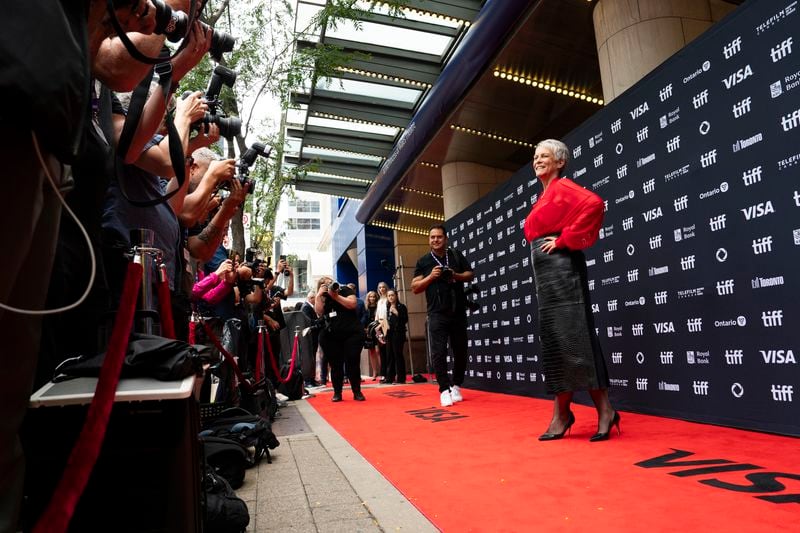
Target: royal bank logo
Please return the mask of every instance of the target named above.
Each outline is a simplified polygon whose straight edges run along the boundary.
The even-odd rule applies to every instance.
[[[764,327],[782,327],[783,310],[778,309],[776,310],[763,311],[761,315],[762,323]]]
[[[717,160],[717,149],[713,149],[707,152],[706,152],[700,156],[700,162],[702,168],[706,168],[716,164]]]
[[[798,364],[792,350],[774,349],[769,349],[767,350],[759,350],[760,353],[765,364],[775,365],[776,364]]]
[[[793,385],[778,385],[772,384],[771,386],[772,400],[780,402],[793,402]]]
[[[658,305],[662,305],[667,304],[668,298],[668,292],[666,291],[658,291],[654,293],[655,304]]]
[[[692,365],[696,364],[701,365],[706,364],[710,364],[710,351],[703,351],[687,350],[686,353],[687,359],[687,363]]]
[[[742,100],[732,105],[732,111],[733,115],[736,119],[740,118],[751,111],[752,98],[749,96]]]
[[[793,41],[792,37],[789,37],[770,49],[770,57],[773,63],[776,63],[783,59],[792,53],[792,47]]]
[[[728,75],[727,77],[722,79],[722,82],[727,91],[734,87],[741,83],[748,78],[753,75],[753,70],[749,64],[744,67],[737,70]]]
[[[741,36],[737,36],[734,40],[723,46],[723,54],[726,60],[729,59],[741,51],[742,47],[741,45],[742,43]]]
[[[622,337],[623,333],[622,328],[621,326],[608,326],[607,329],[607,335],[609,338]]]
[[[692,97],[692,102],[694,109],[698,109],[708,103],[708,98],[709,92],[707,88],[699,93]]]
[[[696,255],[685,256],[680,258],[681,270],[684,271],[691,270],[695,268],[696,260]]]
[[[643,219],[644,217],[645,222],[651,222],[663,216],[662,210],[660,206],[649,210],[642,213]],[[650,180],[653,181],[655,180]]]
[[[744,171],[742,175],[742,179],[745,186],[750,186],[755,184],[761,182],[762,178],[762,167],[760,165],[751,169]]]
[[[636,386],[637,390],[646,391],[648,387],[648,379],[646,378],[636,378]]]
[[[709,225],[712,232],[720,231],[726,228],[726,217],[725,213],[720,215],[709,218]]]
[[[789,131],[799,126],[800,124],[800,108],[790,113],[781,117],[781,125],[784,131]]]
[[[612,364],[622,364],[622,359],[623,357],[622,352],[612,352]]]
[[[674,241],[677,242],[690,239],[695,237],[696,224],[685,227],[680,228],[676,228],[673,233],[674,233]]]
[[[764,236],[766,237],[757,238],[752,240],[752,247],[754,255],[759,255],[772,252],[772,243],[773,239],[772,236]]]
[[[699,317],[695,317],[687,319],[687,326],[688,332],[693,333],[697,333],[702,331],[702,326],[703,320]]]
[[[633,336],[642,336],[644,331],[644,327],[643,323],[636,323],[631,325],[632,333]]]
[[[666,322],[657,322],[653,323],[655,333],[659,335],[671,333],[675,333],[675,329],[674,324],[671,320]]]
[[[688,195],[684,195],[680,197],[673,200],[674,211],[678,212],[688,208]]]
[[[657,235],[651,236],[649,239],[649,245],[651,250],[659,249],[662,245],[662,236],[663,235],[659,234]]]
[[[661,351],[660,354],[660,361],[662,365],[669,365],[673,364],[673,351]]]
[[[679,149],[681,140],[680,135],[678,135],[667,141],[666,148],[668,153],[672,153]]]
[[[717,294],[721,296],[726,295],[732,295],[734,292],[734,286],[735,282],[734,279],[727,279],[727,280],[716,281],[716,286]]]
[[[726,349],[724,354],[725,360],[727,365],[743,365],[743,350],[739,349]]]
[[[630,217],[623,219],[622,223],[624,232],[632,229],[634,224],[633,217]]]
[[[709,381],[704,381],[694,380],[693,383],[693,394],[698,395],[707,396],[709,392]]]
[[[751,280],[751,286],[753,289],[757,289],[770,287],[774,287],[784,285],[784,276],[775,276],[773,277],[764,278],[762,277],[756,277]]]
[[[627,278],[629,283],[632,282],[638,281],[639,277],[639,272],[638,268],[636,269],[628,270],[627,273]]]
[[[784,91],[781,80],[777,80],[777,81],[770,84],[770,95],[772,99],[776,98],[782,95]]]

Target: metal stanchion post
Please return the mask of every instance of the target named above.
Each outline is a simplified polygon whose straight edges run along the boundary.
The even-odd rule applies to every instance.
[[[153,275],[156,261],[162,254],[161,250],[154,247],[155,234],[153,230],[144,228],[137,228],[130,231],[130,240],[133,247],[134,262],[140,263],[143,268],[142,281],[137,309],[138,319],[135,323],[137,332],[153,335],[155,322],[154,318],[158,313],[154,306],[153,289]]]

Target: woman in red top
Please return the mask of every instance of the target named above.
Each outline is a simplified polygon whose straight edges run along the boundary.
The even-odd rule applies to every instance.
[[[555,440],[563,437],[575,421],[570,405],[575,390],[588,390],[598,410],[598,431],[589,441],[607,440],[612,426],[616,425],[619,433],[619,414],[612,408],[608,396],[609,379],[603,355],[595,331],[590,304],[585,258],[581,250],[592,245],[597,239],[604,212],[604,202],[600,197],[560,175],[566,165],[570,149],[561,141],[549,139],[537,144],[533,161],[533,169],[544,189],[527,218],[524,227],[525,235],[531,246],[539,312],[539,331],[547,393],[556,394],[553,417],[547,430],[538,440]]]

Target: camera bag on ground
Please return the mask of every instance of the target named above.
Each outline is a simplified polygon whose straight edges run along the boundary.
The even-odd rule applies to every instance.
[[[245,470],[251,466],[250,458],[247,450],[240,442],[225,438],[209,436],[199,438],[203,448],[206,464],[213,469],[215,473],[225,478],[234,490],[242,486],[245,478]]]
[[[268,462],[272,462],[268,450],[278,447],[280,443],[272,431],[270,423],[262,417],[250,414],[240,408],[232,408],[225,411],[218,417],[204,423],[200,436],[204,437],[209,436],[220,437],[236,441],[246,448],[254,448],[254,454],[251,462],[256,465],[266,453]]]
[[[182,341],[148,334],[134,333],[130,338],[120,375],[122,378],[149,377],[164,381],[180,380],[189,376],[202,373],[201,362],[201,351],[206,351],[205,347],[191,345]],[[56,376],[63,374],[68,377],[98,377],[106,356],[106,352],[92,356],[82,356],[64,361],[56,370]],[[64,376],[53,379],[53,381],[64,381]]]
[[[240,406],[252,414],[258,415],[272,423],[275,419],[278,408],[278,406],[275,388],[269,379],[263,379],[254,385],[255,390],[251,391],[240,385]]]
[[[303,376],[299,368],[296,365],[290,377],[289,372],[292,364],[288,363],[281,367],[281,378],[282,380],[278,387],[278,392],[279,392],[289,398],[289,400],[297,400],[302,399],[304,392],[304,383]]]
[[[237,496],[227,481],[207,466],[204,477],[202,487],[205,499],[204,526],[202,530],[206,533],[239,533],[244,532],[250,521],[249,511],[244,501]]]

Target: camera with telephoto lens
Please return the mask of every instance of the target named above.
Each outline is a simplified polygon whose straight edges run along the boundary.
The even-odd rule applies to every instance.
[[[441,274],[440,279],[445,282],[449,282],[448,283],[453,281],[454,272],[451,268],[447,266],[443,266],[441,269]]]
[[[259,155],[268,159],[272,149],[271,147],[259,142],[255,142],[241,155],[239,160],[236,165],[237,173],[234,179],[238,179],[243,187],[250,185],[248,189],[248,195],[254,192],[253,181],[249,179],[250,167],[254,164],[256,159]],[[230,185],[227,181],[220,186],[220,189],[228,189]]]
[[[330,291],[336,292],[340,290],[340,283],[335,281],[334,281],[329,284],[325,285],[327,286],[329,292]]]
[[[178,10],[174,10],[162,0],[151,0],[155,8],[155,19],[156,23],[154,33],[164,35],[172,42],[176,42],[187,36],[187,31],[189,24],[189,19],[187,14]],[[231,52],[235,43],[235,38],[225,32],[214,29],[212,34],[211,43],[209,50],[209,55],[217,62],[221,61],[223,53]],[[205,23],[201,23],[204,29],[209,29]]]
[[[204,95],[204,100],[208,106],[208,110],[202,119],[194,123],[192,127],[198,129],[201,127],[207,129],[209,124],[216,124],[220,130],[220,135],[230,140],[241,133],[241,119],[238,117],[227,117],[219,108],[220,105],[219,94],[223,85],[232,87],[235,82],[237,76],[237,72],[221,65],[217,65],[212,73],[209,83]],[[192,94],[191,90],[183,93],[183,99]]]

